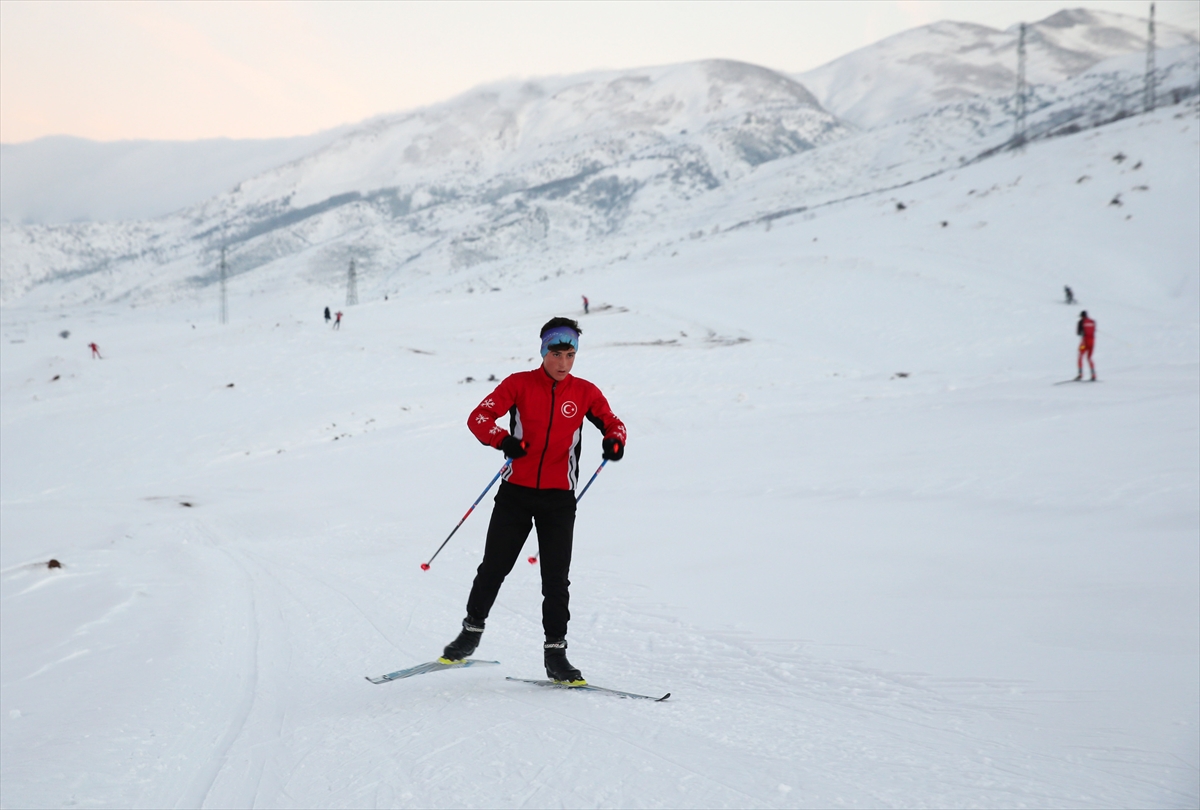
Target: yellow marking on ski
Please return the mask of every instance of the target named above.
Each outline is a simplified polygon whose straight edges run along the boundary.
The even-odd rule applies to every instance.
[[[458,659],[454,660],[448,659],[444,657],[440,657],[437,659],[437,663],[445,665],[450,665],[462,663],[467,659]]]
[[[580,679],[578,680],[569,681],[561,680],[555,680],[554,683],[560,685],[572,687],[588,686],[586,679]]]

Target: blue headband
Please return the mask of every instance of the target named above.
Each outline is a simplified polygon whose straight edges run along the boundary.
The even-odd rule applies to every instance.
[[[549,353],[551,346],[562,345],[569,345],[578,352],[579,345],[579,334],[574,330],[569,327],[563,326],[553,328],[545,333],[542,338],[541,345],[541,356],[544,357]]]

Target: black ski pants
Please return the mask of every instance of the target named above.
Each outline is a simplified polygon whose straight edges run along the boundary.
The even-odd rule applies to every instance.
[[[512,569],[534,524],[537,528],[543,598],[542,609],[544,631],[547,639],[565,639],[569,617],[569,577],[576,506],[574,492],[570,490],[542,490],[515,485],[503,480],[494,500],[495,504],[488,530],[483,560],[478,568],[467,604],[467,615],[482,622],[487,619],[503,581]]]

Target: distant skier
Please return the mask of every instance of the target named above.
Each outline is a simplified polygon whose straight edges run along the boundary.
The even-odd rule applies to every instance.
[[[327,324],[331,321],[331,313],[330,309],[327,305],[324,309],[324,319]]]
[[[588,314],[589,310],[589,298],[585,295],[582,296],[583,306],[585,314]]]
[[[100,353],[98,346],[95,342],[88,343],[88,345],[91,350],[93,359],[103,359]]]
[[[340,330],[340,325],[343,314],[341,311],[335,312],[335,320],[332,328],[335,329]]]
[[[472,412],[466,424],[480,442],[501,451],[514,461],[504,472],[489,525],[483,558],[472,585],[460,634],[443,650],[443,664],[465,659],[475,651],[502,583],[513,567],[530,532],[536,523],[541,564],[544,665],[549,679],[571,685],[585,685],[582,674],[566,658],[570,567],[582,428],[585,418],[603,432],[603,459],[615,461],[622,459],[627,431],[595,384],[570,375],[579,345],[580,326],[573,320],[556,316],[541,329],[541,367],[507,376]],[[510,431],[495,423],[508,414]]]
[[[1076,303],[1073,293],[1072,289],[1068,286],[1064,286],[1065,299],[1065,303],[1069,305]]]
[[[1083,374],[1083,362],[1086,355],[1091,372],[1091,380],[1096,381],[1096,373],[1092,357],[1095,343],[1096,322],[1088,316],[1087,311],[1082,311],[1077,326],[1077,334],[1081,339],[1078,358],[1078,374],[1074,381],[1082,380]]]

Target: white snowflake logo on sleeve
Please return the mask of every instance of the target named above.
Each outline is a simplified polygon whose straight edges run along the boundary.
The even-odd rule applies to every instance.
[[[493,435],[504,432],[502,428],[497,425],[490,429],[490,434]]]
[[[488,417],[484,414],[480,414],[475,417],[475,421],[479,424],[483,424],[489,421]]]
[[[490,398],[486,398],[479,406],[481,408],[485,408],[490,409],[494,408],[495,404],[494,400]]]

